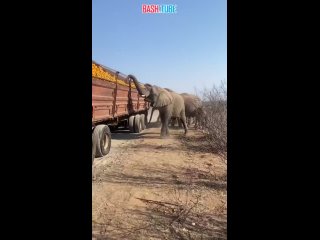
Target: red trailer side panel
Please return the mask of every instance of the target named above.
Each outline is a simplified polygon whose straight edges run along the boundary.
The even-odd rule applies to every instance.
[[[98,79],[92,78],[92,106],[93,110],[92,119],[93,122],[109,119],[113,117],[112,109],[113,109],[114,96],[114,92],[116,84]]]

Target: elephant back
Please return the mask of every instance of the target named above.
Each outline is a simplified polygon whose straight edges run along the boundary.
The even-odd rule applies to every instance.
[[[173,101],[173,106],[172,117],[180,117],[182,112],[185,112],[185,106],[183,97],[179,94],[174,92],[170,92],[174,100]]]
[[[189,117],[195,116],[197,114],[197,110],[202,107],[202,103],[200,98],[194,95],[190,94],[182,94],[181,96],[183,97],[185,105],[186,116]]]

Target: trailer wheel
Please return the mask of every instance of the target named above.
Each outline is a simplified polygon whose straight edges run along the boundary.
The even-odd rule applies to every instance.
[[[141,130],[144,130],[146,128],[145,119],[145,115],[143,114],[140,115],[141,126]]]
[[[129,127],[130,132],[134,132],[134,122],[135,116],[130,116],[129,119],[129,125],[128,123]]]
[[[96,153],[96,142],[94,136],[94,134],[92,134],[92,166],[93,164]]]
[[[100,144],[99,129],[97,125],[93,130],[92,137],[92,164],[94,160],[94,159],[97,155],[97,149],[100,148]]]
[[[109,127],[106,125],[99,125],[97,126],[96,126],[93,132],[93,140],[96,147],[96,151],[95,156],[98,157],[102,157],[108,154],[110,150],[111,144],[111,133]]]
[[[96,146],[94,142],[93,140],[92,144],[92,179],[93,181],[96,180],[96,177],[93,164],[94,162],[95,157],[96,153]],[[93,136],[94,136],[92,133],[92,141],[93,139],[94,140]]]
[[[118,125],[114,126],[111,126],[109,127],[110,131],[114,131],[118,130]]]
[[[136,116],[135,114],[134,125],[134,132],[136,133],[140,133],[142,128],[141,123],[141,119],[139,114],[137,114]]]

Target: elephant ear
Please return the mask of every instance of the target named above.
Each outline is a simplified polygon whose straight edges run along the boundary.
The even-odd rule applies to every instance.
[[[173,96],[167,91],[163,89],[159,91],[159,95],[156,101],[153,105],[153,106],[157,108],[166,106],[172,103],[173,101]]]

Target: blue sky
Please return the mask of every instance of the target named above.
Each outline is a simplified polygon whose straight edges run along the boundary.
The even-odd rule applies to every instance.
[[[140,82],[171,88],[177,92],[186,92],[193,93],[195,86],[199,91],[205,87],[210,87],[214,84],[219,84],[221,80],[227,80],[227,0],[128,0],[92,0],[92,54],[93,60],[126,74],[134,74]],[[141,4],[176,4],[178,14],[141,14]]]

